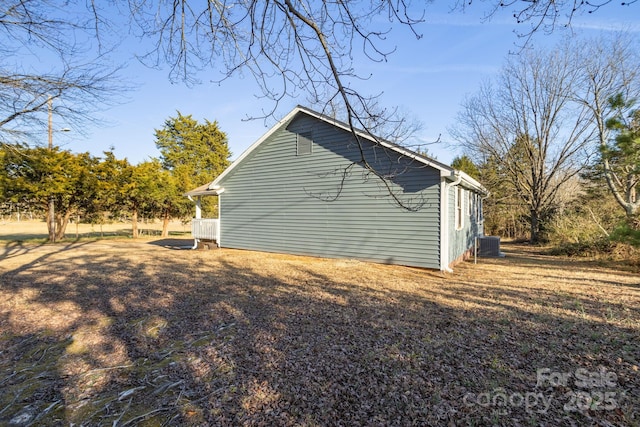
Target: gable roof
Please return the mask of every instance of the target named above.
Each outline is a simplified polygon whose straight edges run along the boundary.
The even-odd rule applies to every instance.
[[[212,182],[190,191],[185,195],[192,196],[197,196],[211,194],[219,194],[220,187],[219,184],[224,178],[236,168],[255,150],[274,133],[280,129],[287,126],[294,118],[300,114],[305,114],[351,133],[352,131],[348,124],[302,106],[297,106],[289,113],[246,150],[227,168]],[[464,172],[456,170],[445,164],[394,143],[375,137],[364,131],[355,129],[355,132],[358,137],[365,139],[375,144],[378,144],[400,154],[432,167],[440,172],[440,176],[454,182],[460,179],[459,183],[464,186],[484,194],[488,194],[488,191],[477,181]]]

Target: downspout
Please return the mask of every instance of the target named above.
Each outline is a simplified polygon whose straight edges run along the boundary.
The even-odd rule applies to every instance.
[[[481,206],[478,207],[479,213],[478,212],[479,216],[481,213],[482,217],[482,225],[481,236],[485,236],[484,229],[484,200],[488,199],[490,197],[491,193],[487,191],[486,195],[485,196],[480,198],[481,202]]]
[[[220,191],[222,192],[217,193],[218,199],[218,212],[217,233],[217,239],[216,243],[219,249],[221,246],[221,197],[221,193],[224,191]]]
[[[460,184],[462,180],[462,176],[453,174],[456,178],[455,182],[448,183],[444,182],[443,189],[442,205],[443,217],[441,235],[441,271],[452,273],[453,271],[449,266],[449,218],[448,214],[449,202],[449,189]],[[446,261],[444,260],[446,255]]]

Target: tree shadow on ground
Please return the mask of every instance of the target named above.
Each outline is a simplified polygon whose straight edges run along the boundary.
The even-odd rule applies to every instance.
[[[604,367],[618,376],[613,392],[637,397],[640,389],[633,361],[620,358],[633,353],[639,330],[590,317],[532,310],[545,302],[561,304],[554,294],[533,296],[531,289],[476,287],[476,282],[416,269],[238,251],[174,251],[155,244],[115,243],[87,244],[24,254],[24,261],[2,271],[0,284],[5,303],[0,306],[0,424],[27,425],[75,424],[82,425],[133,425],[146,421],[164,425],[461,425],[486,425],[540,422],[558,425],[637,422],[633,404],[621,399],[616,410],[568,412],[562,408],[569,388],[536,387],[536,368],[548,368],[555,372],[572,372],[581,367],[591,372]],[[552,407],[494,404],[467,399],[500,389],[513,393],[543,393],[556,398]],[[597,301],[582,300],[597,312]],[[471,265],[462,265],[462,272],[473,273]]]
[[[38,245],[32,244],[27,244],[20,240],[11,240],[2,246],[2,254],[0,254],[0,260],[18,256],[22,255],[30,251],[32,251],[45,244],[45,242]]]

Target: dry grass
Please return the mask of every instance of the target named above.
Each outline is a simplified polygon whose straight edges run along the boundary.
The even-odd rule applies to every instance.
[[[0,260],[0,424],[29,425],[343,425],[640,425],[640,347],[640,273],[619,265],[547,257],[521,246],[506,246],[507,258],[458,265],[454,274],[344,260],[332,260],[232,250],[192,251],[171,249],[151,240],[86,242],[63,245],[7,244]]]

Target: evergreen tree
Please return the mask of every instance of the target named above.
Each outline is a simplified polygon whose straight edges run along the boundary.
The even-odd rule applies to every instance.
[[[39,147],[34,149],[23,145],[4,145],[0,172],[4,196],[7,200],[15,202],[26,201],[39,204],[46,210],[50,199],[53,198],[55,205],[55,240],[63,238],[70,218],[75,214],[80,214],[93,209],[92,204],[97,198],[98,191],[96,178],[93,172],[99,160],[86,153],[75,154],[55,147],[51,149]]]
[[[212,122],[205,120],[205,124],[201,124],[190,115],[186,116],[177,111],[177,117],[168,118],[165,122],[163,128],[155,131],[156,145],[161,154],[160,159],[164,169],[184,175],[190,182],[185,183],[187,190],[211,181],[229,165],[230,153],[226,134],[220,130],[216,121]]]
[[[600,146],[600,153],[602,170],[609,188],[619,205],[623,208],[628,219],[632,224],[640,209],[640,109],[633,109],[635,102],[626,100],[619,94],[609,100],[615,115],[606,122],[606,127],[614,132],[614,138]]]
[[[458,156],[453,159],[451,166],[455,169],[462,171],[466,173],[474,179],[478,179],[480,175],[479,169],[471,159],[468,155],[461,155],[463,156]]]
[[[162,215],[165,225],[163,233],[166,233],[166,226],[170,217],[188,217],[192,215],[193,203],[184,197],[184,193],[196,187],[212,181],[229,165],[230,153],[226,134],[220,130],[216,121],[212,122],[206,120],[203,124],[194,119],[190,115],[186,116],[177,111],[177,117],[171,117],[165,121],[163,128],[155,131],[156,145],[161,152],[160,161],[163,169],[169,172],[171,177],[163,180],[166,191],[166,197],[163,203],[165,207]],[[217,200],[210,198],[203,201],[203,214],[214,216],[217,208]]]
[[[87,212],[86,219],[93,223],[102,223],[109,217],[113,218],[117,217],[121,217],[124,211],[128,211],[128,196],[132,189],[132,168],[127,159],[117,159],[112,151],[106,151],[94,171],[97,183],[98,193],[91,212]]]
[[[162,199],[161,190],[164,184],[160,180],[164,177],[161,177],[162,168],[159,160],[153,159],[128,168],[127,173],[129,188],[123,201],[123,206],[131,212],[132,232],[133,239],[138,237],[138,220],[141,215],[145,215],[154,217],[158,214],[160,202],[157,200]]]

